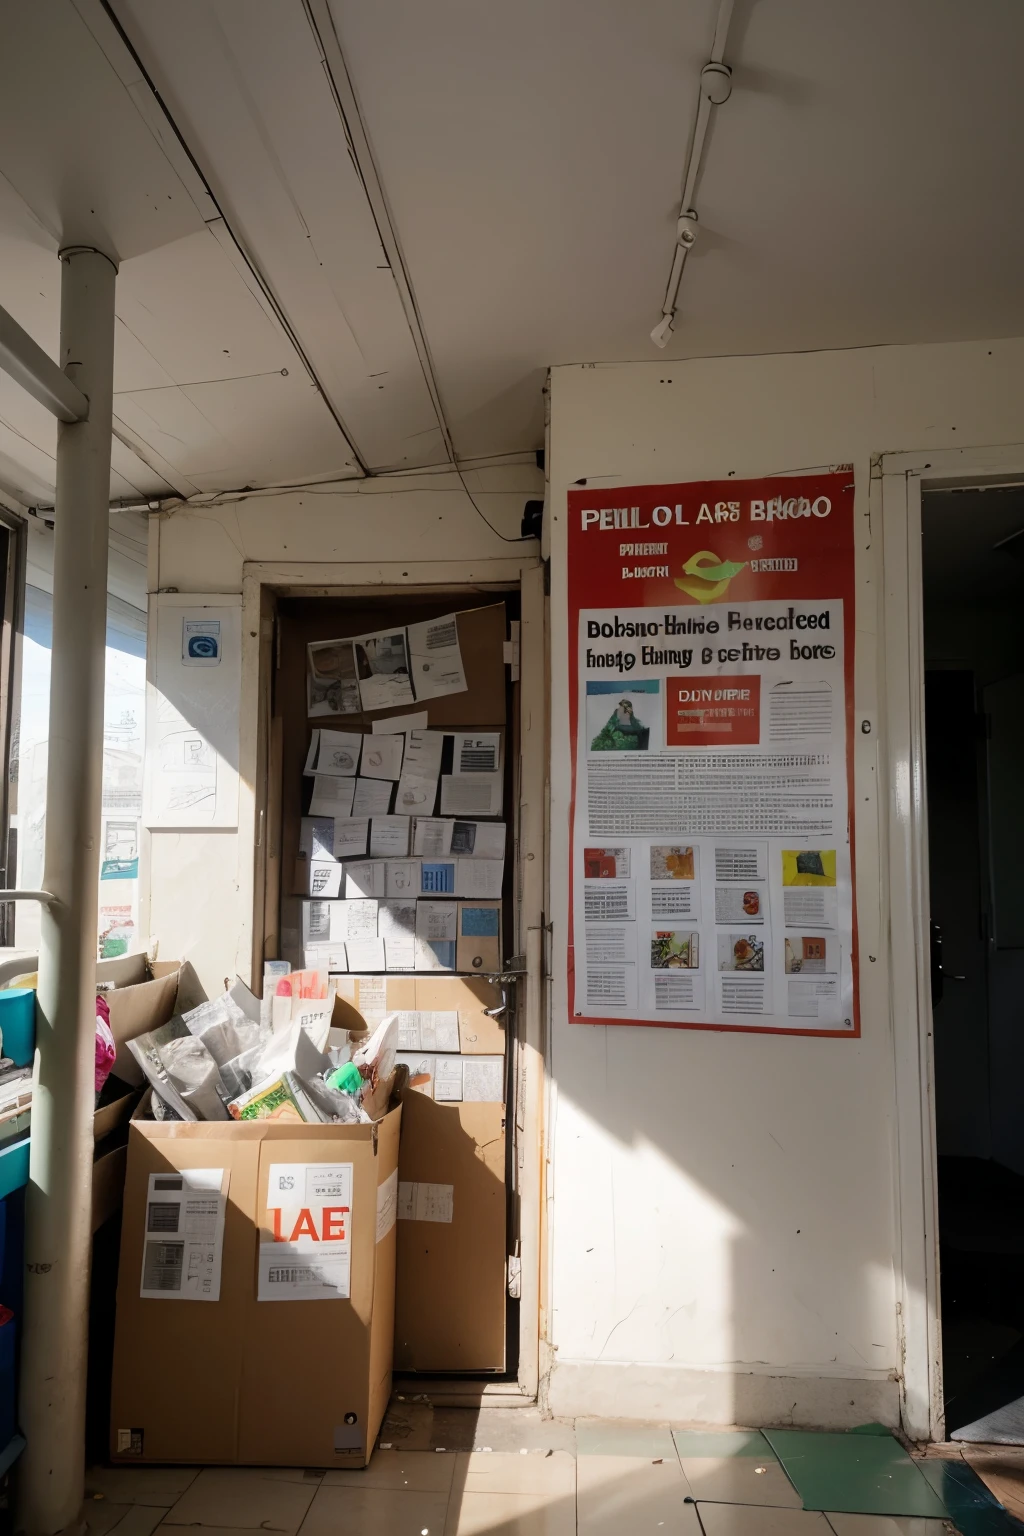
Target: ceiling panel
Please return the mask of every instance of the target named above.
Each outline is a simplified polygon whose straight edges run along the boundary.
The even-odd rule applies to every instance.
[[[364,462],[375,469],[433,464],[444,459],[442,438],[415,347],[315,41],[300,0],[152,0],[115,0],[115,10],[207,178],[230,226],[257,262]]]
[[[541,444],[541,374],[545,364],[661,357],[648,338],[664,295],[699,69],[709,53],[714,4],[671,0],[580,0],[555,7],[536,0],[498,7],[457,0],[329,0],[405,254],[457,449],[476,455]],[[737,3],[725,58],[735,66],[735,90],[712,124],[698,200],[700,233],[683,281],[679,329],[668,355],[708,355],[1020,333],[1024,326],[1024,206],[1016,193],[1024,166],[1024,99],[1017,80],[1024,51],[1024,8],[1015,0],[779,0],[758,4]]]

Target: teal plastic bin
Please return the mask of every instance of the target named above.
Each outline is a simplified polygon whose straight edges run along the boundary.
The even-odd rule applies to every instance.
[[[5,1198],[16,1190],[27,1184],[29,1175],[29,1136],[0,1149],[0,1199]]]
[[[17,1067],[29,1066],[33,1063],[35,1036],[35,1006],[36,994],[33,988],[0,989],[0,1031],[2,1035],[3,1055],[12,1059]]]

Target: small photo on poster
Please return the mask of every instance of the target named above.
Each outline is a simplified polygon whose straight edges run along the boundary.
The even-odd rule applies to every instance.
[[[715,886],[715,923],[744,923],[761,924],[765,923],[768,900],[766,887],[753,886],[745,887],[741,884],[729,886]]]
[[[658,750],[663,740],[661,685],[659,679],[627,681],[588,680],[586,684],[586,727],[589,752],[595,753]]]
[[[589,847],[584,849],[584,879],[628,879],[630,875],[630,851],[629,847],[595,848]]]
[[[764,937],[759,935],[730,933],[718,935],[718,971],[764,972]]]
[[[656,970],[697,969],[699,965],[699,933],[691,931],[656,929],[652,934],[650,967]]]
[[[785,937],[785,974],[811,976],[837,971],[838,966],[834,963],[837,950],[836,939],[820,934]]]
[[[650,849],[650,877],[652,881],[678,880],[683,881],[693,881],[697,876],[697,851],[692,845],[652,845]]]
[[[368,711],[406,705],[414,702],[405,629],[360,636],[353,643],[356,671],[362,708]]]
[[[781,855],[782,861],[782,882],[785,887],[834,887],[836,883],[836,850],[783,850]]]

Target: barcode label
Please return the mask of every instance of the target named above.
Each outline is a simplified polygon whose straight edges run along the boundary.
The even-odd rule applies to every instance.
[[[148,1205],[147,1232],[154,1233],[177,1233],[179,1229],[179,1221],[181,1208],[180,1203],[162,1202],[150,1202]]]
[[[434,651],[454,647],[457,643],[457,626],[454,616],[449,622],[445,623],[435,621],[428,626],[426,632],[427,651]]]
[[[270,1284],[317,1283],[320,1278],[314,1269],[307,1267],[278,1267],[269,1269],[267,1278]]]
[[[181,1292],[184,1254],[184,1243],[147,1242],[145,1248],[143,1291],[172,1292]]]

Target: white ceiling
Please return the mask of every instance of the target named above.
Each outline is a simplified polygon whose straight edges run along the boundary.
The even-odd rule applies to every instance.
[[[449,440],[462,461],[527,451],[543,443],[543,373],[548,364],[663,356],[649,342],[668,274],[685,151],[717,9],[716,0],[515,0],[109,0],[128,47],[98,0],[9,0],[0,9],[0,52],[7,62],[0,127],[0,302],[55,355],[61,241],[93,240],[119,256],[114,496],[125,499],[327,479],[446,463]],[[1023,96],[1017,82],[1024,49],[1024,5],[1008,0],[737,0],[725,58],[734,66],[734,94],[713,121],[697,198],[701,233],[684,275],[673,357],[1024,334]],[[44,413],[0,377],[0,486],[29,502],[52,499],[54,427]]]

